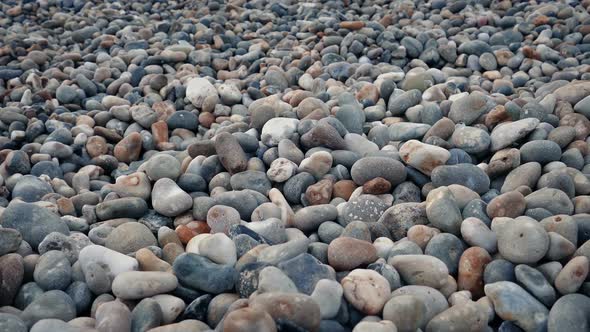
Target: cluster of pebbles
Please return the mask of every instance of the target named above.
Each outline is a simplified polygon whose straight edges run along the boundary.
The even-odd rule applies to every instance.
[[[7,0],[0,3],[0,328],[11,332],[78,331],[122,332],[239,331],[413,332],[418,331],[590,331],[590,13],[590,1],[433,0],[429,1],[346,0],[312,1],[159,1]]]

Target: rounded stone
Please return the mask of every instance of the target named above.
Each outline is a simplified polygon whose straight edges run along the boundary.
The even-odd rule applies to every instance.
[[[535,297],[548,307],[551,307],[557,298],[555,290],[540,271],[527,265],[522,264],[516,266],[515,271],[516,280]]]
[[[12,228],[18,230],[22,236],[22,238],[34,248],[37,248],[47,235],[53,232],[58,232],[67,235],[69,234],[69,230],[66,224],[55,214],[46,209],[33,204],[23,203],[12,203],[5,209],[0,217],[0,224],[5,228]]]
[[[514,263],[526,263],[531,264],[537,262],[544,257],[549,247],[549,236],[543,227],[536,221],[528,218],[521,220],[510,220],[502,227],[496,231],[498,242],[498,249],[502,257]]]
[[[473,299],[478,299],[484,295],[483,285],[484,287],[484,272],[487,264],[491,262],[492,259],[488,252],[484,249],[479,247],[471,247],[464,251],[459,262],[457,285],[459,290],[468,290],[472,295]]]
[[[387,280],[377,272],[372,270],[357,269],[350,272],[347,276],[342,279],[341,284],[343,288],[344,296],[350,304],[358,310],[368,315],[375,315],[381,312],[385,304],[390,299],[390,286]]]
[[[562,294],[569,294],[577,292],[577,291],[585,280],[589,272],[589,261],[587,257],[583,256],[578,256],[571,259],[562,269],[557,276],[554,283],[557,290]]]
[[[434,235],[427,244],[424,250],[424,253],[437,258],[445,264],[448,270],[449,274],[455,275],[458,270],[460,259],[466,248],[466,246],[461,239],[452,234],[443,233]],[[430,287],[439,288],[432,286]]]
[[[128,300],[134,300],[141,299],[155,295],[169,292],[175,289],[178,284],[177,278],[173,274],[166,272],[144,271],[131,271],[127,272],[123,272],[115,277],[112,284],[112,291],[114,295],[121,299]]]
[[[157,241],[155,237],[148,227],[138,222],[127,222],[115,228],[108,236],[105,242],[105,246],[110,249],[126,254],[135,252],[140,249],[151,246],[157,245]]]
[[[489,218],[502,217],[516,218],[517,217],[523,215],[526,205],[525,197],[521,193],[517,191],[510,191],[497,196],[490,201],[487,207],[486,211],[489,217]]]
[[[505,281],[501,281],[492,284],[488,284],[484,287],[486,296],[491,300],[494,306],[496,314],[502,319],[512,321],[519,327],[526,331],[542,330],[546,327],[549,312],[546,307],[521,287],[513,282]]]
[[[68,321],[76,317],[76,309],[74,301],[64,292],[60,290],[50,290],[39,296],[30,304],[23,311],[20,318],[30,327],[40,320],[52,318],[59,319],[63,321]]]
[[[256,296],[249,302],[249,308],[266,312],[276,321],[274,322],[285,320],[311,331],[319,329],[321,319],[319,306],[313,300],[310,296],[302,294],[282,293],[265,293]]]
[[[427,325],[425,331],[429,332],[440,331],[449,331],[464,330],[483,331],[487,326],[487,316],[474,301],[467,301],[467,302],[455,305],[440,313],[431,319]]]
[[[157,180],[152,189],[152,205],[157,212],[168,217],[174,217],[191,208],[193,204],[191,196],[181,189],[172,179],[166,178],[162,178]]]
[[[156,181],[162,178],[167,178],[175,180],[180,176],[181,171],[181,167],[180,163],[177,159],[170,155],[164,154],[157,154],[149,159],[146,164],[145,169],[147,175],[152,181]]]
[[[402,182],[406,179],[406,171],[404,165],[400,162],[394,159],[385,157],[366,157],[355,162],[351,169],[351,175],[354,182],[359,185],[362,185],[372,179],[379,177],[383,178],[390,182],[394,187]]]
[[[64,253],[60,251],[52,250],[42,254],[35,268],[34,277],[35,282],[42,288],[46,290],[65,290],[71,282],[72,274],[72,269],[69,261]]]
[[[548,163],[554,161],[560,160],[562,154],[561,149],[558,144],[552,141],[546,140],[537,140],[525,143],[520,149],[521,159],[523,163],[530,162],[538,162],[543,165]]]
[[[247,307],[248,308],[242,308],[232,311],[222,321],[224,331],[239,332],[255,331],[266,332],[276,332],[277,328],[272,316],[268,313],[266,311]]]
[[[425,144],[416,140],[409,140],[403,144],[399,151],[400,157],[405,163],[417,169],[426,175],[430,175],[435,168],[446,163],[449,159],[451,155],[447,150],[440,147],[428,144]]]
[[[383,309],[383,319],[393,322],[399,332],[414,332],[421,327],[426,324],[425,318],[427,309],[425,304],[417,297],[410,295],[399,295],[401,296],[392,297],[385,305]]]
[[[424,325],[432,319],[433,317],[447,309],[449,306],[448,302],[444,295],[438,290],[427,286],[411,285],[404,286],[392,292],[391,297],[393,299],[400,296],[413,296],[419,301],[423,303],[426,309],[424,315],[424,319],[421,321]]]
[[[444,263],[436,257],[425,255],[398,255],[387,261],[398,271],[402,278],[407,284],[427,286],[435,288],[440,288],[446,284],[447,278],[449,271]]]
[[[339,271],[351,270],[357,267],[374,262],[377,258],[377,253],[375,248],[372,243],[348,237],[340,237],[330,242],[328,249],[328,261],[330,265]]]
[[[476,166],[471,164],[459,164],[455,165],[449,165],[439,166],[434,169],[431,176],[432,182],[436,187],[447,186],[454,184],[458,184],[466,187],[474,191],[479,194],[483,194],[489,190],[490,180],[487,174],[483,170]]]

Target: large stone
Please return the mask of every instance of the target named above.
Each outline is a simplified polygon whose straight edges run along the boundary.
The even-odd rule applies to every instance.
[[[196,77],[198,78],[193,78],[188,81],[186,89],[186,97],[192,104],[198,108],[202,108],[205,101],[208,97],[215,99],[214,105],[216,103],[219,97],[218,96],[217,90],[206,78]]]
[[[375,315],[382,311],[385,304],[390,298],[390,286],[388,281],[384,277],[374,270],[355,269],[342,279],[341,284],[343,288],[345,297],[351,305],[363,313],[369,315]]]
[[[69,235],[69,230],[66,224],[58,216],[46,209],[33,204],[23,203],[11,203],[4,211],[0,217],[0,224],[5,228],[12,228],[18,230],[22,236],[24,240],[28,242],[33,248],[37,248],[47,235],[53,232],[57,232]]]
[[[546,307],[521,287],[513,282],[505,281],[501,281],[492,284],[488,284],[484,287],[486,296],[492,301],[496,313],[501,319],[512,321],[518,326],[526,331],[541,331],[546,329],[549,312]]]
[[[492,151],[497,151],[509,146],[525,136],[536,128],[540,121],[535,118],[526,118],[524,119],[499,125],[495,127],[490,136],[491,138],[491,143],[490,147]]]
[[[218,294],[233,289],[238,276],[236,269],[230,266],[216,264],[204,257],[193,253],[186,253],[177,257],[173,265],[174,273],[178,278],[180,283],[194,289],[204,291],[209,293]]]
[[[155,295],[169,292],[175,289],[178,284],[177,278],[172,274],[167,272],[143,271],[131,271],[127,272],[123,272],[115,277],[112,284],[112,290],[114,295],[121,299],[128,300],[134,300],[141,299]]]
[[[428,144],[425,144],[416,140],[410,140],[403,144],[399,151],[401,159],[407,164],[417,169],[426,175],[430,175],[432,171],[437,167],[445,164],[450,157],[450,153],[446,150],[440,147]]]

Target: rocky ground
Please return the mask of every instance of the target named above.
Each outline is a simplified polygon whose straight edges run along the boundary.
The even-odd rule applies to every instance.
[[[413,332],[418,331],[590,331],[590,119],[590,0],[537,1],[443,0],[423,1],[347,0],[313,1],[164,1],[2,0],[0,10],[0,331],[20,332],[237,331]]]

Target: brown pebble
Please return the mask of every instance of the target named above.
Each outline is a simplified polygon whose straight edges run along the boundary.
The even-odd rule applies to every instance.
[[[440,230],[435,228],[424,225],[414,225],[409,228],[407,234],[408,240],[409,240],[419,245],[423,251],[429,242],[435,235],[440,234]]]
[[[364,101],[370,101],[374,104],[376,104],[380,97],[379,92],[376,86],[372,84],[365,84],[356,94],[356,99],[361,102]]]
[[[114,154],[115,158],[121,162],[127,163],[138,160],[140,156],[142,147],[142,138],[140,134],[136,132],[134,132],[129,135],[125,137],[115,146],[114,150]]]
[[[151,125],[152,135],[154,139],[156,146],[158,146],[163,143],[167,143],[168,141],[168,126],[166,122],[162,121],[157,121]]]
[[[374,262],[377,258],[377,252],[372,243],[348,237],[340,237],[330,242],[328,249],[328,261],[331,266],[338,271],[344,271],[351,270],[362,265],[366,265]]]
[[[206,156],[210,156],[216,154],[214,141],[208,140],[201,140],[203,141],[198,141],[192,144],[188,147],[188,151],[190,158],[194,158],[201,155]]]
[[[366,24],[362,21],[346,21],[340,23],[340,27],[344,29],[354,30],[358,30],[364,27],[365,25]]]
[[[199,124],[206,128],[210,128],[211,126],[215,121],[215,117],[212,113],[206,112],[201,112],[198,117]]]
[[[1,257],[0,258],[0,306],[11,305],[23,281],[24,272],[23,259],[21,255],[15,253],[11,254],[7,254]]]
[[[391,189],[391,183],[385,179],[381,177],[377,177],[368,181],[363,184],[363,193],[368,194],[379,195],[389,193]]]
[[[215,136],[215,150],[223,167],[231,174],[235,174],[246,170],[247,168],[248,159],[237,138],[228,132],[223,132]]]
[[[249,307],[235,310],[229,313],[223,320],[223,332],[247,332],[251,331],[268,332],[273,332],[277,331],[276,325],[271,315],[265,311],[253,308],[247,308]]]
[[[86,149],[88,153],[88,155],[94,158],[95,157],[106,154],[108,152],[108,148],[106,140],[103,137],[99,136],[92,136],[88,138],[86,145]]]
[[[315,184],[311,185],[307,188],[305,193],[305,197],[310,205],[328,204],[331,200],[333,188],[333,183],[330,179],[325,179],[320,181]]]
[[[69,198],[63,197],[58,199],[57,200],[57,204],[59,212],[62,216],[67,215],[73,216],[77,216],[76,210],[72,202]]]
[[[484,295],[484,282],[483,280],[484,270],[488,263],[492,262],[492,258],[486,250],[480,247],[471,247],[464,251],[459,262],[457,286],[458,284],[458,290],[467,290],[471,292],[473,300],[477,300]]]
[[[357,187],[357,185],[351,180],[341,180],[333,184],[333,191],[332,195],[335,199],[337,197],[342,198],[347,201],[348,201],[350,197],[354,191]]]
[[[152,271],[171,272],[172,268],[170,264],[164,261],[159,258],[150,250],[146,248],[142,248],[136,252],[135,257],[139,263],[139,267],[141,271]]]
[[[209,233],[211,229],[207,223],[203,221],[192,221],[184,225],[179,225],[175,230],[182,243],[186,245],[193,237],[199,234],[205,233]]]
[[[515,218],[522,215],[524,213],[526,206],[526,202],[523,194],[517,191],[511,191],[500,195],[491,200],[487,207],[486,211],[489,217],[492,219],[496,217],[504,217]]]

